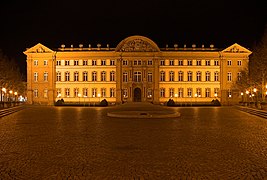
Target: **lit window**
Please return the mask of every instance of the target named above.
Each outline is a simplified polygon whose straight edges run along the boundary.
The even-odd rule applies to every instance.
[[[70,81],[70,72],[65,72],[65,81]]]
[[[46,81],[47,83],[48,79],[48,72],[44,72],[44,81]]]
[[[196,75],[196,81],[201,81],[201,72],[199,70]]]
[[[166,72],[162,71],[160,73],[160,81],[165,81],[165,73]]]
[[[83,81],[88,81],[88,73],[89,72],[85,71],[83,73]]]
[[[38,60],[34,60],[34,66],[38,66]]]
[[[128,72],[123,72],[123,82],[128,82]]]
[[[112,71],[110,73],[110,81],[115,81],[115,73],[116,72]]]
[[[152,98],[152,89],[148,88],[150,89],[147,89],[147,98]]]
[[[174,73],[175,72],[171,71],[169,73],[169,81],[174,81]]]
[[[148,72],[147,80],[148,82],[152,82],[153,80],[153,76],[152,72]]]
[[[128,97],[128,89],[126,88],[124,89],[123,90],[123,97],[126,98]]]
[[[187,78],[188,81],[192,81],[192,72],[190,70],[188,73],[188,80]]]
[[[214,88],[214,95],[215,97],[218,96],[219,92],[219,88]]]
[[[140,71],[136,71],[135,73],[134,71],[134,82],[141,82],[141,76],[142,78],[141,73]]]
[[[56,90],[57,94],[57,97],[60,98],[61,96],[61,88],[57,88]]]
[[[103,71],[101,73],[101,81],[106,81],[106,73],[107,72]]]
[[[47,98],[48,96],[48,90],[46,89],[44,89],[44,98]]]
[[[197,88],[196,91],[197,97],[201,97],[201,88]]]
[[[227,74],[227,81],[230,81],[228,82],[232,81],[232,74],[233,73],[229,72]]]
[[[210,81],[210,72],[208,70],[206,73],[206,81]]]
[[[97,81],[97,73],[98,72],[94,71],[92,73],[92,81]]]
[[[79,81],[79,73],[80,72],[76,71],[74,73],[74,81]]]
[[[38,72],[34,72],[34,81],[37,82],[38,80]]]
[[[56,81],[61,81],[61,72],[58,71],[56,77]]]

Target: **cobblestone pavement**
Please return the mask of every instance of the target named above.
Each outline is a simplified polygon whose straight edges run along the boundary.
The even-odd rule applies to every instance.
[[[184,179],[262,179],[267,178],[267,120],[237,110],[229,107],[174,107],[181,113],[181,117],[164,119],[127,119],[107,117],[107,112],[113,111],[115,107],[32,107],[1,118],[0,119],[0,180],[19,179],[95,179],[99,180],[108,179],[130,179],[135,180],[149,179],[153,180]]]

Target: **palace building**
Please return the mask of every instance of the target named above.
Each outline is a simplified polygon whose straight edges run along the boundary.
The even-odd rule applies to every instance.
[[[64,44],[59,48],[51,49],[39,43],[23,52],[27,57],[27,102],[30,104],[43,104],[52,105],[58,100],[63,98],[65,102],[82,103],[97,103],[104,99],[111,103],[116,103],[142,101],[152,102],[156,104],[160,103],[164,103],[171,99],[178,103],[209,102],[217,98],[222,104],[234,104],[240,101],[241,97],[240,93],[235,87],[235,83],[241,78],[241,71],[248,68],[249,56],[252,52],[236,43],[228,47],[222,49],[216,48],[212,44],[207,47],[203,45],[199,46],[194,44],[189,47],[185,45],[179,46],[176,44],[172,47],[159,48],[157,44],[147,37],[141,36],[130,36],[121,41],[115,48],[111,48],[108,44],[104,47],[99,44],[95,47],[89,45],[85,46],[81,44],[77,47],[71,46],[67,48]]]

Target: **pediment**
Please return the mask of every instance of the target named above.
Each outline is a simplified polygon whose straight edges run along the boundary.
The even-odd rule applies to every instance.
[[[160,50],[156,44],[151,40],[150,39],[143,36],[133,36],[129,37],[120,42],[116,48],[115,52],[116,51],[127,52],[156,52],[160,51]]]
[[[232,45],[222,51],[222,52],[227,53],[247,53],[251,54],[252,52],[244,47],[236,43]]]
[[[38,43],[38,44],[30,48],[28,48],[25,52],[24,50],[24,54],[33,53],[50,53],[54,51],[45,46],[40,43]]]

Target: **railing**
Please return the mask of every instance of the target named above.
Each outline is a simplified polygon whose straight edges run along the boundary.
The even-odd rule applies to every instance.
[[[254,115],[267,119],[267,111],[261,110],[256,109],[247,107],[240,106],[236,106],[236,108],[240,110],[248,113]]]
[[[25,108],[25,106],[24,105],[21,105],[13,107],[2,109],[0,111],[0,118],[5,116],[19,111]]]

